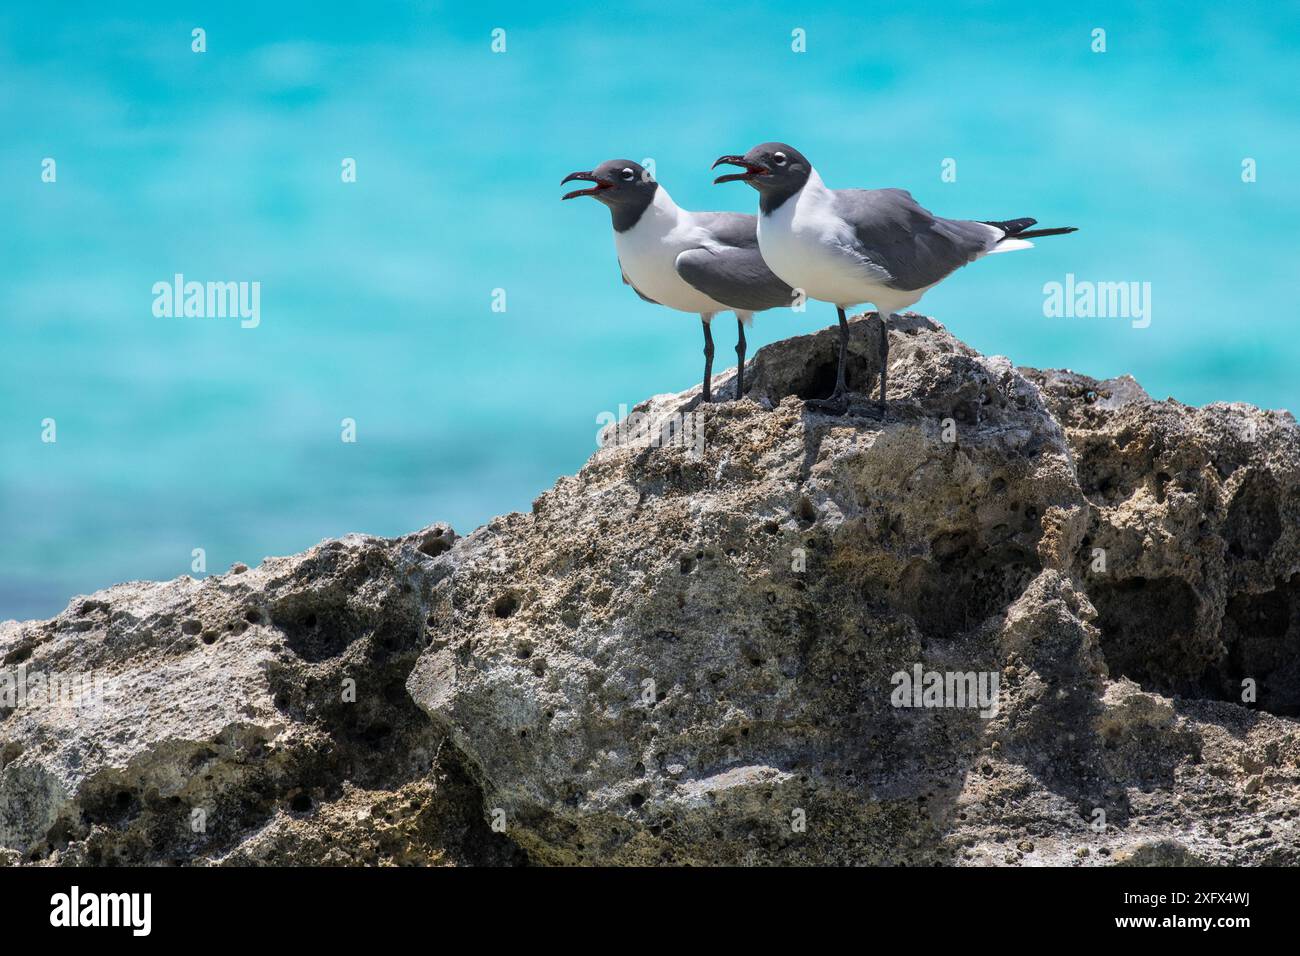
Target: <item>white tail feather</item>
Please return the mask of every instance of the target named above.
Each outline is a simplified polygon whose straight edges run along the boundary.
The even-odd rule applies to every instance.
[[[999,242],[990,250],[988,254],[993,254],[1032,248],[1035,247],[1033,243],[1027,240],[1010,238],[1012,239],[1004,239]]]

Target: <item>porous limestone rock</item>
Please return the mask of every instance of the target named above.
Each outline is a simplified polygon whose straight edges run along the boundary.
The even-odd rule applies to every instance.
[[[1135,382],[1025,369],[976,353],[926,317],[904,315],[892,323],[888,412],[876,409],[878,322],[852,322],[849,415],[831,418],[807,407],[834,385],[836,331],[785,340],[757,352],[738,403],[730,371],[714,380],[721,404],[699,405],[699,391],[650,398],[581,471],[539,496],[530,514],[504,515],[461,539],[443,524],[393,541],[354,535],[253,569],[197,581],[121,585],[76,601],[53,621],[0,624],[2,669],[105,673],[114,691],[94,710],[0,709],[0,842],[15,862],[714,864],[867,863],[1062,865],[1300,862],[1300,433],[1290,415],[1238,405],[1189,406],[1151,400]],[[997,681],[996,706],[911,706],[898,675],[918,672]]]
[[[504,862],[518,860],[518,851],[483,822],[476,785],[463,772],[453,751],[405,693],[404,682],[424,643],[423,589],[429,588],[428,565],[456,538],[445,524],[393,542],[354,534],[290,558],[269,558],[260,566],[198,580],[122,584],[75,601],[52,621],[0,624],[0,674],[25,677],[24,698],[0,703],[0,851],[9,861],[83,864],[252,863],[294,864]],[[74,695],[33,694],[34,676],[71,678]]]

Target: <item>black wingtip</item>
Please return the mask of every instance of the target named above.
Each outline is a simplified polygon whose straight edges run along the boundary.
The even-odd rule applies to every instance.
[[[1020,232],[1005,238],[1025,239],[1067,234],[1078,231],[1078,227],[1060,227],[1053,228]]]
[[[1065,234],[1077,231],[1077,227],[1064,227],[1030,230],[1030,226],[1036,225],[1037,220],[1032,218],[1021,218],[1007,221],[982,221],[987,225],[991,225],[1004,231],[1003,239],[1026,239]]]
[[[1005,234],[1004,238],[1012,238],[1017,236],[1026,229],[1036,224],[1038,220],[1031,218],[1019,218],[1006,221],[983,221],[984,224],[993,226],[1002,230]]]

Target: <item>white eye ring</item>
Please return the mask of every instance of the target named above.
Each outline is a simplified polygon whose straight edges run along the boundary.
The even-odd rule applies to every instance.
[[[625,168],[620,172],[621,178],[625,181],[632,181],[635,177],[634,171],[629,168]]]
[[[775,165],[782,166],[786,164],[786,157],[784,153],[779,151],[773,154],[773,158]]]

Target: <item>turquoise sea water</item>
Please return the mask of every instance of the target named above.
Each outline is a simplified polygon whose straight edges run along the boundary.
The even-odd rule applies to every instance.
[[[711,187],[711,160],[773,138],[798,145],[832,186],[904,186],[942,215],[1080,225],[1082,232],[963,269],[919,305],[977,348],[1029,365],[1071,368],[1100,377],[1131,371],[1156,397],[1300,407],[1295,223],[1300,222],[1300,8],[1294,3],[954,3],[544,4],[318,3],[5,4],[0,28],[0,618],[52,615],[72,597],[121,580],[188,574],[194,548],[205,548],[209,572],[299,549],[351,530],[393,535],[441,519],[465,532],[494,514],[521,508],[591,453],[599,413],[698,382],[699,321],[643,303],[619,281],[606,211],[587,199],[560,205],[562,175],[612,157],[649,158],[680,205],[753,211],[756,195],[744,186]],[[261,282],[260,321],[154,317],[152,286],[179,273],[193,280]],[[1043,285],[1077,280],[1151,283],[1151,321],[1045,318]],[[760,315],[750,347],[833,323],[833,309],[812,303],[807,312]],[[342,159],[356,159],[357,182],[341,183]],[[206,29],[207,52],[191,52],[193,28]],[[340,441],[342,419],[356,420],[356,443]],[[732,326],[724,322],[718,353],[730,355]],[[492,29],[505,29],[506,52],[492,52]],[[58,441],[42,442],[43,420],[54,419]],[[45,158],[56,160],[56,182],[41,181]],[[792,52],[793,30],[805,30],[806,53]],[[493,312],[493,289],[505,289],[506,312]],[[1245,159],[1255,160],[1256,182],[1242,182]],[[944,160],[956,160],[956,182],[943,181]],[[1092,52],[1096,28],[1105,30],[1106,52]]]

